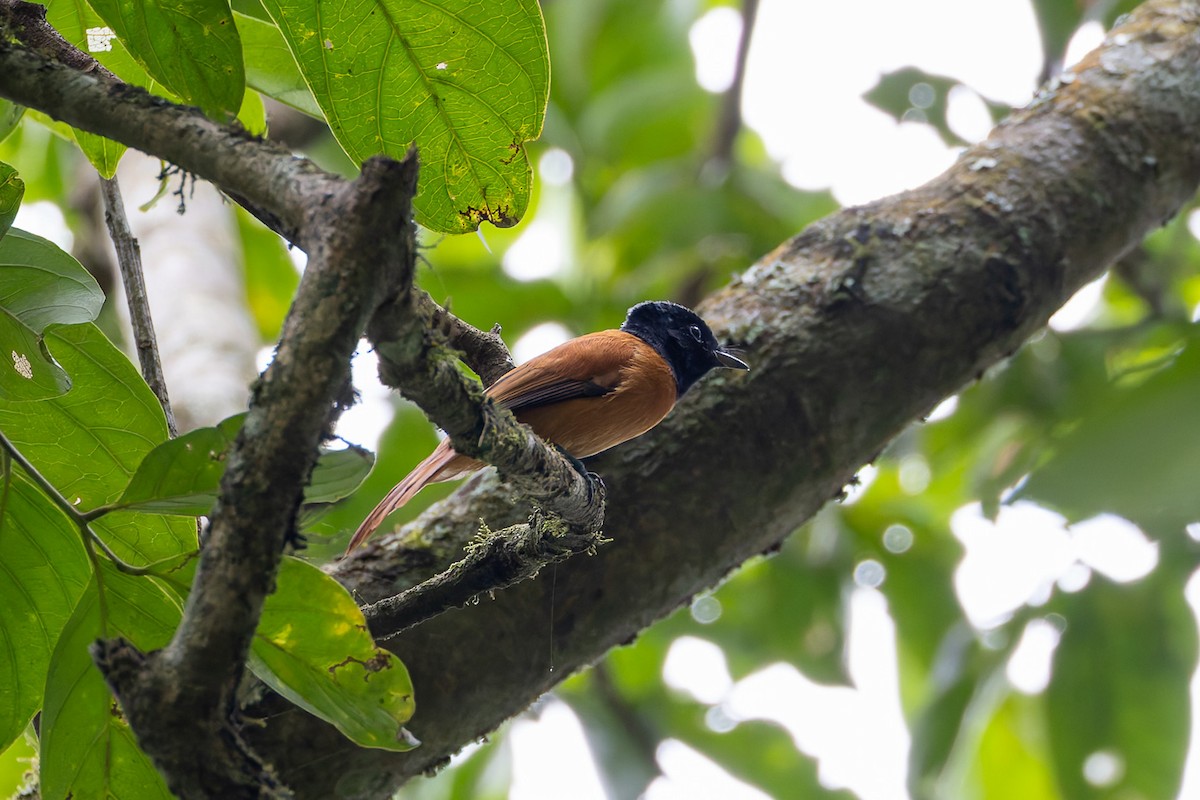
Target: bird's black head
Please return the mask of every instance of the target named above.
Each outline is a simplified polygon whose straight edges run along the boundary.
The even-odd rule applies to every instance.
[[[682,396],[696,381],[714,367],[725,367],[744,370],[750,369],[745,363],[723,350],[706,323],[690,309],[672,302],[653,301],[640,303],[631,308],[621,329],[641,339],[653,347],[671,367],[676,383],[678,396]]]

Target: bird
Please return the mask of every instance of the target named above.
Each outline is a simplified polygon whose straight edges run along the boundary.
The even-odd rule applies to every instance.
[[[703,319],[690,309],[669,301],[645,301],[631,307],[619,329],[596,332],[576,337],[514,368],[485,389],[485,394],[540,436],[576,460],[590,457],[645,433],[665,418],[682,395],[713,368],[750,369],[746,363],[723,348]],[[457,452],[446,438],[381,500],[353,534],[346,551],[347,555],[370,537],[388,515],[405,504],[430,483],[456,479],[487,465]]]

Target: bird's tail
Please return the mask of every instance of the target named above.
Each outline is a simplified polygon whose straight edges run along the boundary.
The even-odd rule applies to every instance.
[[[456,459],[466,462],[471,461],[454,452],[447,438],[441,442],[429,456],[420,463],[387,494],[362,522],[350,540],[346,551],[347,555],[371,536],[389,514],[407,503],[423,488],[429,484],[456,477],[464,471],[463,466],[453,463]]]

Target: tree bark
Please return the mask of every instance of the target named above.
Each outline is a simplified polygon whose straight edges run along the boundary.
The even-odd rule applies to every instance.
[[[424,745],[405,755],[360,750],[302,711],[284,712],[251,737],[300,796],[382,797],[505,721],[558,682],[714,584],[746,558],[772,550],[842,488],[894,435],[1017,348],[1073,293],[1179,210],[1196,190],[1200,173],[1200,5],[1194,2],[1151,2],[1138,9],[1098,50],[962,156],[949,171],[918,189],[836,213],[780,246],[700,307],[721,338],[743,348],[751,373],[715,373],[694,389],[660,427],[590,464],[609,487],[605,534],[615,540],[595,554],[558,565],[553,600],[550,580],[536,579],[437,617],[388,642],[413,672],[418,711],[409,726]],[[485,517],[494,528],[523,517],[493,477],[475,478],[396,537],[379,543],[334,570],[359,596],[369,600],[396,592],[442,569]]]

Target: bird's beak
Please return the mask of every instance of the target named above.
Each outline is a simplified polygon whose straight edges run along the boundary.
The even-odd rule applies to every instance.
[[[722,350],[714,350],[713,353],[719,365],[723,367],[747,371],[751,368],[746,363],[729,353]]]

